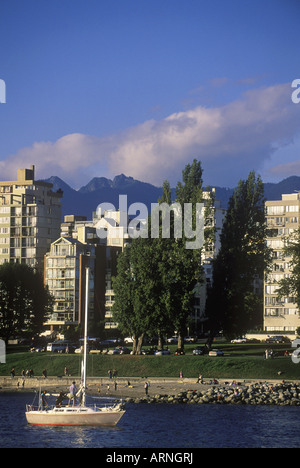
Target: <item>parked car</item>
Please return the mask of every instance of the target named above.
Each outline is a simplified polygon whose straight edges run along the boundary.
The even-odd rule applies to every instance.
[[[121,342],[121,340],[117,338],[107,338],[99,343],[100,346],[107,347],[114,346]]]
[[[121,355],[126,354],[130,354],[130,350],[129,349],[125,347],[121,347],[119,350],[119,354]]]
[[[45,347],[41,347],[37,346],[37,347],[30,348],[30,352],[45,352],[46,350],[46,348]]]
[[[170,350],[166,349],[167,350],[160,350],[155,352],[155,355],[158,356],[166,355],[170,355]]]
[[[64,353],[68,347],[69,346],[69,342],[67,341],[56,341],[58,342],[48,343],[47,346],[46,350],[49,352],[58,353]]]
[[[120,354],[119,353],[119,349],[110,349],[107,354],[110,355]]]
[[[275,343],[284,343],[284,340],[282,336],[272,336],[274,337],[270,337],[266,339],[266,343],[270,343],[268,344]]]
[[[178,337],[174,336],[171,337],[167,339],[167,343],[172,344],[174,344],[178,343]]]
[[[196,338],[192,336],[186,336],[188,337],[184,337],[184,341],[188,343],[194,343],[196,342]]]
[[[141,349],[141,354],[144,355],[154,355],[157,350],[156,347],[149,347],[151,348],[147,348]]]
[[[178,349],[180,348],[178,348],[175,352],[174,354],[177,355],[185,355],[185,352],[183,348]]]
[[[232,340],[231,339],[231,343],[246,343],[247,341],[247,339],[245,338],[236,338]]]
[[[224,355],[223,351],[222,351],[218,349],[213,349],[209,352],[209,356],[222,356]]]
[[[206,349],[202,346],[197,346],[193,351],[193,355],[201,355],[205,354],[204,350]]]
[[[291,344],[292,348],[296,348],[300,347],[300,338],[295,338],[297,339],[293,340]]]
[[[132,344],[134,340],[133,341],[133,337],[125,337],[124,339],[124,343],[127,344]]]

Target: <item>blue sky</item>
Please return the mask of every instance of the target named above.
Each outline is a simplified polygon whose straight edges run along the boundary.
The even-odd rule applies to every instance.
[[[121,173],[158,185],[166,178],[174,185],[180,178],[183,167],[194,158],[202,160],[205,184],[233,187],[252,170],[259,172],[265,181],[278,181],[290,175],[300,175],[300,105],[291,102],[291,82],[300,76],[299,44],[300,2],[296,0],[20,0],[0,0],[0,78],[6,82],[6,103],[0,103],[0,180],[15,179],[17,168],[35,164],[38,179],[57,175],[77,189],[95,176],[113,177]]]

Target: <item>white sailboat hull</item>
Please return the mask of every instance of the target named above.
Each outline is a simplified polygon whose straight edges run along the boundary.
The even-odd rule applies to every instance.
[[[66,407],[64,408],[55,408],[51,410],[40,410],[26,411],[26,418],[28,423],[34,425],[65,426],[115,426],[124,414],[125,411],[112,408],[103,408],[75,407]]]
[[[36,425],[59,426],[115,426],[124,414],[123,407],[121,404],[109,407],[89,407],[85,405],[86,397],[86,393],[87,347],[88,308],[89,284],[89,269],[87,266],[86,271],[86,288],[85,311],[84,342],[84,355],[81,379],[82,383],[82,406],[72,407],[60,407],[48,408],[44,410],[39,406],[37,410],[32,406],[27,406],[27,410],[25,413],[28,424]],[[40,405],[43,403],[40,400]]]

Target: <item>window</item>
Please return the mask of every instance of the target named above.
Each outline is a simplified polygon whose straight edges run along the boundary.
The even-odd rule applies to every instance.
[[[280,310],[282,309],[270,308],[266,308],[265,311],[265,316],[278,316],[279,314],[279,310]]]
[[[296,303],[296,298],[294,297],[285,297],[284,299],[284,303]]]
[[[287,315],[299,315],[299,313],[298,309],[294,308],[285,308],[284,310],[284,314]]]
[[[280,274],[272,274],[272,278],[273,282],[277,282],[283,279],[284,277],[284,275]]]
[[[278,286],[276,285],[266,285],[265,288],[265,293],[268,294],[276,294],[276,292],[278,288]]]
[[[287,206],[286,207],[286,212],[298,212],[299,210],[299,206],[297,205],[289,205]]]
[[[281,304],[281,300],[277,297],[273,296],[266,296],[265,299],[265,305],[268,306],[273,305],[273,306]]]
[[[283,249],[284,245],[283,241],[281,240],[275,240],[271,239],[273,240],[267,240],[267,246],[273,249]]]
[[[267,209],[267,214],[270,215],[274,215],[279,214],[277,215],[284,214],[284,206],[268,206]]]

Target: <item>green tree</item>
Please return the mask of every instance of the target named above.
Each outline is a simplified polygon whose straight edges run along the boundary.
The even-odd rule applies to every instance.
[[[130,246],[119,256],[118,273],[113,284],[115,295],[114,318],[118,323],[123,332],[130,333],[134,338],[134,352],[139,352],[141,340],[145,333],[159,336],[159,347],[162,347],[162,336],[178,331],[180,338],[179,346],[183,346],[183,334],[185,333],[190,313],[193,309],[195,284],[201,279],[201,251],[197,249],[186,249],[187,238],[182,224],[180,236],[175,235],[175,221],[176,214],[168,208],[172,208],[170,183],[166,180],[163,185],[163,193],[159,201],[159,207],[167,206],[166,210],[158,210],[160,224],[156,235],[151,237],[153,233],[151,229],[151,216],[148,221],[148,238],[133,239]],[[197,225],[195,204],[202,200],[202,173],[201,164],[195,160],[192,165],[188,165],[183,172],[183,182],[178,184],[175,212],[179,205],[184,213],[185,203],[191,203],[193,207],[192,216],[192,227]],[[168,237],[164,237],[163,224],[167,217],[169,225]]]
[[[164,203],[171,207],[175,206],[175,213],[169,211],[170,220],[170,235],[168,239],[163,239],[163,232],[161,226],[159,239],[155,239],[153,246],[157,259],[158,279],[160,286],[158,302],[159,308],[155,323],[161,323],[159,334],[168,327],[172,334],[175,330],[178,334],[178,347],[183,348],[184,344],[183,338],[187,328],[190,315],[193,310],[196,284],[202,281],[201,255],[201,248],[186,248],[191,240],[187,235],[185,222],[189,216],[188,223],[191,231],[197,234],[198,218],[197,205],[203,202],[201,162],[194,160],[192,164],[188,164],[182,172],[182,182],[178,182],[176,189],[176,197],[174,206],[171,201],[171,195],[170,184],[165,180],[163,187],[163,194],[159,202],[160,206]],[[184,221],[180,234],[175,226],[176,212],[179,208]],[[190,204],[192,209],[188,212],[186,204]]]
[[[44,286],[42,276],[36,271],[27,265],[11,263],[6,263],[0,267],[0,336],[7,341],[12,336],[16,336],[24,331],[29,331],[36,333],[41,331],[45,320],[50,312],[53,303],[52,298],[48,290]]]
[[[203,203],[202,170],[201,162],[194,159],[192,164],[188,164],[182,172],[182,182],[178,182],[176,189],[176,202],[180,203],[185,223],[183,227],[182,238],[177,240],[174,244],[174,251],[170,257],[170,270],[173,274],[173,280],[171,284],[171,294],[170,294],[173,313],[173,320],[175,328],[178,333],[178,347],[183,349],[184,343],[184,338],[190,315],[193,310],[196,285],[203,282],[203,271],[201,265],[202,244],[196,248],[187,248],[187,241],[188,242],[186,230],[186,221],[190,214],[187,210],[187,204],[192,204],[191,214],[193,218],[189,220],[191,231],[196,233],[196,237],[200,216],[204,213],[200,213],[196,208]],[[201,228],[203,234],[204,224]]]
[[[152,334],[161,332],[165,332],[165,327],[166,323],[162,308],[164,297],[162,291],[162,285],[160,281],[160,265],[158,256],[160,252],[155,247],[152,239],[142,238],[132,239],[131,245],[125,248],[124,252],[119,256],[117,268],[117,275],[113,280],[113,285],[115,296],[115,300],[113,308],[114,319],[119,325],[121,331],[132,336],[134,340],[133,349],[133,354],[140,354],[142,342],[145,333]]]
[[[266,228],[264,206],[264,190],[262,181],[260,177],[256,177],[254,172],[250,172],[247,180],[241,180],[238,186],[230,200],[221,235],[221,247],[214,262],[213,283],[207,302],[207,314],[209,318],[212,336],[221,329],[229,337],[242,335],[249,329],[262,324],[263,310],[263,298],[262,293],[255,290],[255,281],[263,279],[264,271],[270,263],[270,251],[266,245]]]

